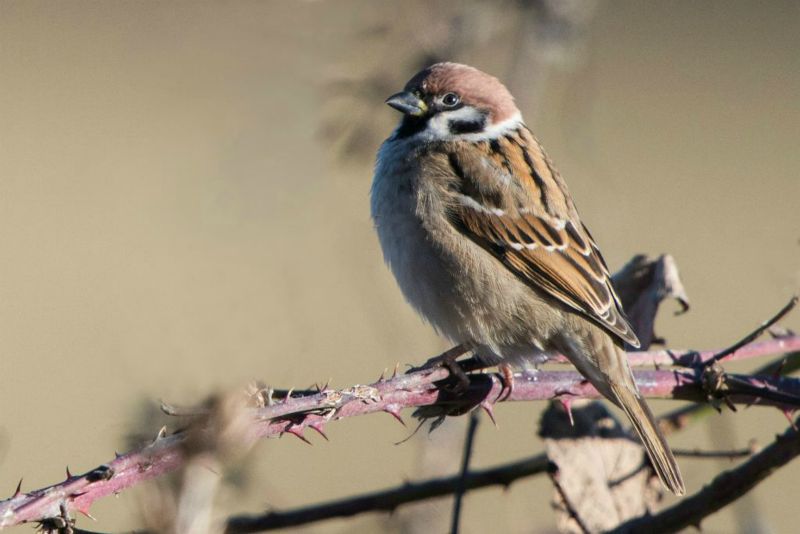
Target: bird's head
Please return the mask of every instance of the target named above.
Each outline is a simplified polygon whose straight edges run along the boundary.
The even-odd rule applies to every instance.
[[[389,97],[385,103],[404,114],[396,135],[403,137],[419,135],[424,138],[445,140],[468,136],[479,138],[483,136],[491,137],[495,130],[521,120],[519,112],[510,93],[498,79],[467,65],[447,62],[435,64],[421,71],[409,80],[402,91]]]

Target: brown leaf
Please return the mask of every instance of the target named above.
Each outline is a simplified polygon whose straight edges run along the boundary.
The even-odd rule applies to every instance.
[[[558,530],[562,532],[600,532],[608,530],[627,520],[656,510],[661,494],[661,487],[647,461],[643,448],[638,441],[632,439],[601,402],[592,402],[576,406],[580,401],[572,401],[574,425],[571,425],[565,409],[559,402],[552,402],[541,418],[540,435],[544,438],[547,456],[555,468],[552,477],[555,485],[554,500]]]
[[[654,332],[654,323],[659,306],[664,299],[675,298],[681,307],[679,314],[689,310],[689,300],[679,276],[678,268],[672,256],[665,254],[652,261],[644,255],[636,255],[621,269],[612,276],[612,283],[617,291],[629,320],[641,343],[641,350],[645,350],[653,343],[664,343]]]

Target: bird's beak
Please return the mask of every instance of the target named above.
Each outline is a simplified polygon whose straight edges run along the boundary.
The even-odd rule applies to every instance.
[[[418,117],[423,116],[428,110],[428,108],[424,101],[411,92],[403,91],[390,96],[385,102],[389,106],[407,115]]]

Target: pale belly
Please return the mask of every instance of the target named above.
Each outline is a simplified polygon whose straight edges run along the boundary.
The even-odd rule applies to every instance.
[[[449,223],[442,219],[442,228],[432,232],[422,225],[411,196],[404,196],[402,191],[383,191],[380,183],[373,186],[373,215],[384,257],[407,301],[441,334],[455,343],[469,342],[478,346],[478,353],[487,360],[510,359],[520,361],[539,360],[556,328],[552,320],[539,321],[535,319],[548,304],[512,274],[487,252],[466,238],[456,239],[455,229],[446,227]]]

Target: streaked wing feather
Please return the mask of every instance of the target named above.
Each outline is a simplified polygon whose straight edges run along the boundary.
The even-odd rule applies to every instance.
[[[450,155],[461,161],[458,171],[459,179],[474,182],[461,186],[455,196],[463,198],[468,190],[469,202],[462,198],[453,209],[451,216],[454,225],[468,237],[498,258],[508,269],[532,287],[539,288],[591,319],[620,340],[635,347],[639,346],[638,339],[630,326],[611,283],[608,269],[593,239],[580,221],[569,200],[564,203],[563,213],[549,214],[535,208],[532,198],[545,198],[554,192],[529,191],[531,206],[515,205],[514,198],[507,190],[500,197],[505,199],[500,209],[478,209],[486,204],[482,198],[474,198],[476,192],[484,190],[493,179],[479,174],[487,167],[464,161],[465,155]],[[503,156],[503,171],[521,174],[518,161],[544,161],[546,157],[540,152],[535,156],[515,157],[514,151],[526,150],[525,145],[512,138],[505,138],[508,144],[497,149],[511,151]],[[528,169],[528,175],[516,176],[520,180],[528,180],[535,170],[538,175],[536,181],[527,182],[528,187],[552,184],[553,188],[561,187],[560,177],[554,177],[549,163],[546,169]],[[498,194],[492,196],[492,206],[497,208]]]

